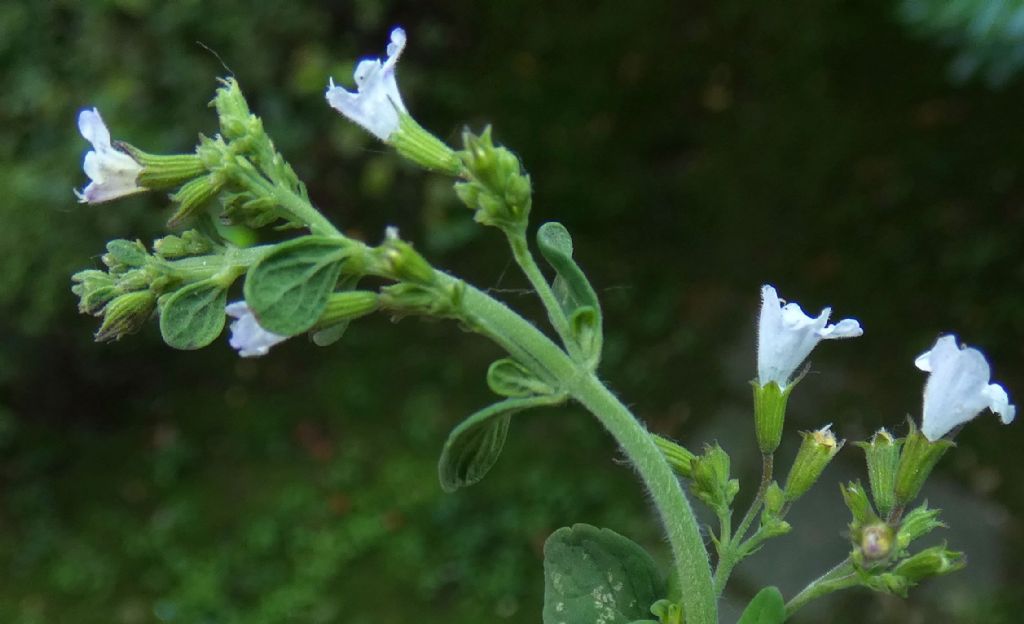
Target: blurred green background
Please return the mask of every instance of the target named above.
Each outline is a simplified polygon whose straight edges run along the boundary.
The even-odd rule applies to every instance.
[[[583,3],[358,0],[348,3],[124,0],[82,2],[9,0],[0,5],[0,254],[0,622],[14,624],[536,623],[540,620],[542,540],[556,528],[579,521],[610,527],[667,554],[647,501],[608,437],[578,408],[531,413],[515,420],[505,454],[482,485],[443,496],[434,463],[449,428],[489,400],[482,375],[498,349],[449,325],[373,318],[355,323],[343,342],[325,350],[295,339],[259,360],[239,360],[223,340],[198,354],[164,348],[155,326],[120,344],[92,344],[93,319],[77,315],[68,276],[94,266],[107,239],[160,237],[168,203],[152,194],[101,207],[77,205],[70,189],[84,185],[75,115],[80,107],[98,105],[114,135],[154,152],[187,151],[217,124],[206,104],[229,67],[319,205],[348,232],[375,242],[387,224],[397,225],[432,261],[538,316],[496,232],[478,229],[442,179],[415,171],[324,105],[327,76],[347,84],[357,57],[382,53],[389,27],[402,23],[411,39],[399,71],[405,101],[422,124],[454,143],[463,127],[494,123],[496,138],[519,152],[535,180],[535,223],[557,218],[574,231],[578,256],[604,297],[608,339],[603,374],[652,429],[694,446],[716,439],[732,453],[748,499],[757,473],[749,408],[759,284],[769,282],[813,312],[826,305],[866,326],[864,339],[822,346],[791,404],[785,466],[801,430],[830,423],[852,441],[918,414],[923,377],[911,361],[946,330],[983,349],[1018,403],[1024,395],[1024,133],[1020,130],[1024,13],[1018,1],[599,2]],[[932,582],[905,601],[853,590],[802,611],[796,622],[1019,622],[1024,603],[1023,429],[985,416],[963,431],[924,493],[952,525],[940,538],[969,554],[968,570]],[[796,530],[739,567],[727,598],[723,623],[767,582],[790,595],[845,554],[845,518],[836,481],[864,477],[861,453],[851,445],[792,516]]]

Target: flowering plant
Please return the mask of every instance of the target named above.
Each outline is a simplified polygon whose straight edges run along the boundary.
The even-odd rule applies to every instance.
[[[498,229],[541,302],[556,336],[552,337],[485,292],[433,266],[391,227],[376,246],[347,235],[314,208],[302,183],[269,138],[234,79],[225,79],[214,97],[221,133],[201,139],[193,154],[154,155],[112,138],[95,108],[79,114],[80,132],[94,145],[83,165],[92,182],[77,195],[84,202],[97,203],[148,190],[170,189],[175,211],[168,224],[176,231],[145,246],[140,241],[112,240],[101,258],[105,268],[82,271],[72,276],[81,311],[101,318],[96,340],[116,340],[140,330],[155,315],[166,344],[189,351],[213,344],[231,316],[229,344],[243,357],[264,357],[279,343],[305,333],[320,347],[339,341],[352,321],[373,313],[450,319],[500,345],[508,354],[491,365],[485,379],[498,399],[455,426],[443,446],[438,467],[440,486],[448,492],[480,482],[498,459],[515,413],[574,400],[589,410],[617,441],[651,498],[672,550],[672,567],[666,574],[640,546],[613,531],[580,524],[553,532],[545,546],[545,623],[708,624],[718,622],[718,602],[736,565],[773,538],[792,531],[787,515],[845,445],[829,423],[805,434],[784,480],[775,479],[775,458],[784,432],[787,399],[803,378],[798,370],[821,340],[862,336],[860,322],[849,318],[829,326],[830,309],[809,318],[796,303],[783,303],[773,286],[763,286],[752,420],[762,459],[762,476],[752,501],[737,524],[732,523],[739,482],[730,476],[730,455],[715,443],[698,452],[648,431],[598,375],[605,335],[599,297],[573,256],[572,236],[560,223],[544,223],[536,232],[536,248],[555,276],[550,280],[539,266],[528,241],[532,181],[513,152],[495,144],[489,127],[479,134],[464,131],[462,149],[452,149],[413,120],[399,94],[395,67],[406,45],[405,31],[394,29],[385,60],[365,59],[356,66],[354,93],[330,82],[326,94],[329,104],[419,166],[452,179],[454,191],[480,224]],[[964,556],[941,545],[914,549],[915,540],[940,527],[939,512],[924,505],[911,508],[931,470],[949,448],[956,429],[988,407],[1009,424],[1016,412],[1004,388],[991,382],[988,364],[978,350],[959,347],[952,336],[943,336],[916,364],[929,374],[920,429],[913,421],[902,439],[883,429],[857,445],[865,452],[869,489],[854,481],[840,488],[851,514],[849,556],[787,601],[773,586],[759,591],[745,610],[741,623],[779,624],[813,599],[856,586],[900,595],[927,578],[961,569]],[[303,234],[275,244],[239,246],[222,232],[223,223],[256,229],[271,226],[304,230]],[[707,549],[687,492],[713,511],[719,523]],[[227,302],[242,277],[242,299]],[[384,286],[360,286],[366,277]]]

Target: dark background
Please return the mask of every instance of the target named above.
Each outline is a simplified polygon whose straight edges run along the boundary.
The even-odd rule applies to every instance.
[[[239,360],[223,340],[197,354],[164,348],[155,325],[112,346],[92,344],[93,319],[77,315],[68,277],[96,265],[107,239],[160,237],[169,202],[155,194],[101,206],[77,205],[70,189],[85,185],[75,116],[80,107],[98,105],[114,135],[153,152],[187,151],[217,124],[208,102],[227,65],[319,206],[348,233],[374,241],[392,223],[437,265],[487,288],[535,318],[538,312],[496,231],[479,229],[442,179],[417,172],[327,107],[322,96],[329,75],[348,85],[355,58],[382,53],[389,27],[401,23],[411,40],[398,72],[406,104],[421,123],[454,144],[463,128],[494,124],[496,139],[517,151],[534,177],[534,223],[559,219],[575,234],[577,256],[603,296],[608,338],[603,374],[648,425],[693,447],[715,439],[731,452],[746,503],[756,478],[748,380],[754,376],[758,287],[767,281],[814,313],[825,305],[863,322],[864,338],[820,347],[791,404],[787,440],[777,461],[785,468],[801,431],[832,422],[842,437],[858,441],[882,425],[903,433],[907,414],[918,416],[923,377],[911,362],[944,331],[982,349],[1014,399],[1024,391],[1023,137],[1019,121],[1024,84],[1000,60],[1022,44],[1003,14],[988,29],[910,10],[936,3],[871,1],[566,3],[360,0],[351,3],[121,0],[85,2],[4,2],[0,9],[0,513],[0,622],[16,624],[538,622],[542,595],[541,544],[552,530],[578,521],[607,526],[644,543],[663,560],[667,551],[643,493],[598,424],[577,408],[530,413],[515,420],[505,454],[483,484],[443,496],[434,463],[449,428],[490,400],[482,377],[497,348],[450,325],[371,318],[354,325],[343,342],[324,350],[294,339],[261,360]],[[969,568],[914,591],[908,601],[853,590],[804,610],[795,622],[1016,622],[1023,607],[1024,495],[1020,454],[1024,431],[985,414],[963,431],[924,492],[952,526],[937,539],[968,552]],[[726,623],[759,587],[776,583],[788,597],[846,553],[846,517],[836,482],[865,477],[861,452],[850,444],[791,518],[796,529],[739,567],[722,613]],[[957,2],[970,20],[995,3]]]

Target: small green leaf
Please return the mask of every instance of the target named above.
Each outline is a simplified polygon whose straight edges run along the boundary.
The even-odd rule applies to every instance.
[[[539,395],[548,395],[554,392],[553,388],[539,379],[525,367],[511,358],[503,358],[492,363],[487,372],[487,382],[492,391],[500,395],[510,397],[525,397]]]
[[[599,359],[603,340],[602,335],[602,315],[599,301],[595,291],[580,268],[572,258],[573,248],[571,236],[564,226],[556,222],[549,222],[542,225],[537,232],[537,243],[542,255],[557,273],[552,288],[565,314],[572,321],[574,334],[581,347],[595,367]],[[591,310],[578,320],[573,320],[576,314],[587,308]]]
[[[328,237],[306,236],[282,244],[258,261],[249,271],[244,286],[245,299],[263,328],[271,332],[286,336],[296,335],[310,329],[317,321],[325,309],[328,297],[337,283],[346,254],[345,243]]]
[[[440,483],[444,491],[449,492],[474,484],[482,479],[497,460],[505,442],[511,415],[528,408],[555,404],[565,399],[561,395],[524,398],[511,398],[477,411],[452,430],[443,448],[438,467]]]
[[[766,587],[755,596],[748,605],[737,624],[782,624],[786,618],[785,605],[782,595],[776,587]]]
[[[192,350],[205,347],[218,337],[223,329],[225,322],[226,290],[219,284],[207,280],[187,285],[170,295],[163,303],[160,314],[160,329],[165,343],[174,348],[184,350]]]
[[[545,590],[543,624],[628,624],[638,620],[650,620],[650,606],[665,594],[664,583],[650,555],[634,542],[608,529],[600,529],[584,524],[558,529],[547,539],[544,548]]]

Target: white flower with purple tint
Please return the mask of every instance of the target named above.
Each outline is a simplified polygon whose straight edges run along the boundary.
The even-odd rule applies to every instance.
[[[921,432],[931,441],[936,441],[956,427],[973,419],[986,408],[999,415],[1004,424],[1009,424],[1015,418],[1015,406],[1009,403],[1008,394],[1001,385],[990,383],[990,368],[983,354],[974,348],[958,346],[953,335],[939,337],[932,349],[917,358],[914,363],[920,370],[930,373],[925,388]]]
[[[137,178],[144,167],[126,153],[112,146],[110,134],[97,109],[93,108],[81,111],[78,118],[79,133],[93,145],[93,150],[86,154],[83,165],[84,172],[92,180],[82,191],[74,190],[81,203],[100,203],[147,190],[137,184]]]
[[[236,349],[241,357],[259,357],[267,354],[272,347],[286,340],[288,336],[281,336],[268,331],[261,327],[248,305],[243,300],[228,304],[225,308],[225,313],[235,319],[230,325],[231,335],[229,343],[232,348]]]
[[[821,340],[860,337],[864,333],[857,320],[845,319],[834,325],[826,325],[832,309],[826,308],[815,318],[808,317],[796,303],[782,304],[773,286],[763,285],[762,290],[762,305],[759,322],[758,349],[758,382],[762,387],[773,381],[785,390],[796,370]]]
[[[408,114],[396,84],[395,67],[406,43],[406,35],[403,29],[396,28],[391,31],[386,60],[364,59],[359,62],[354,73],[357,92],[351,92],[335,84],[331,78],[326,94],[326,98],[332,107],[385,142],[399,129],[400,116]]]

